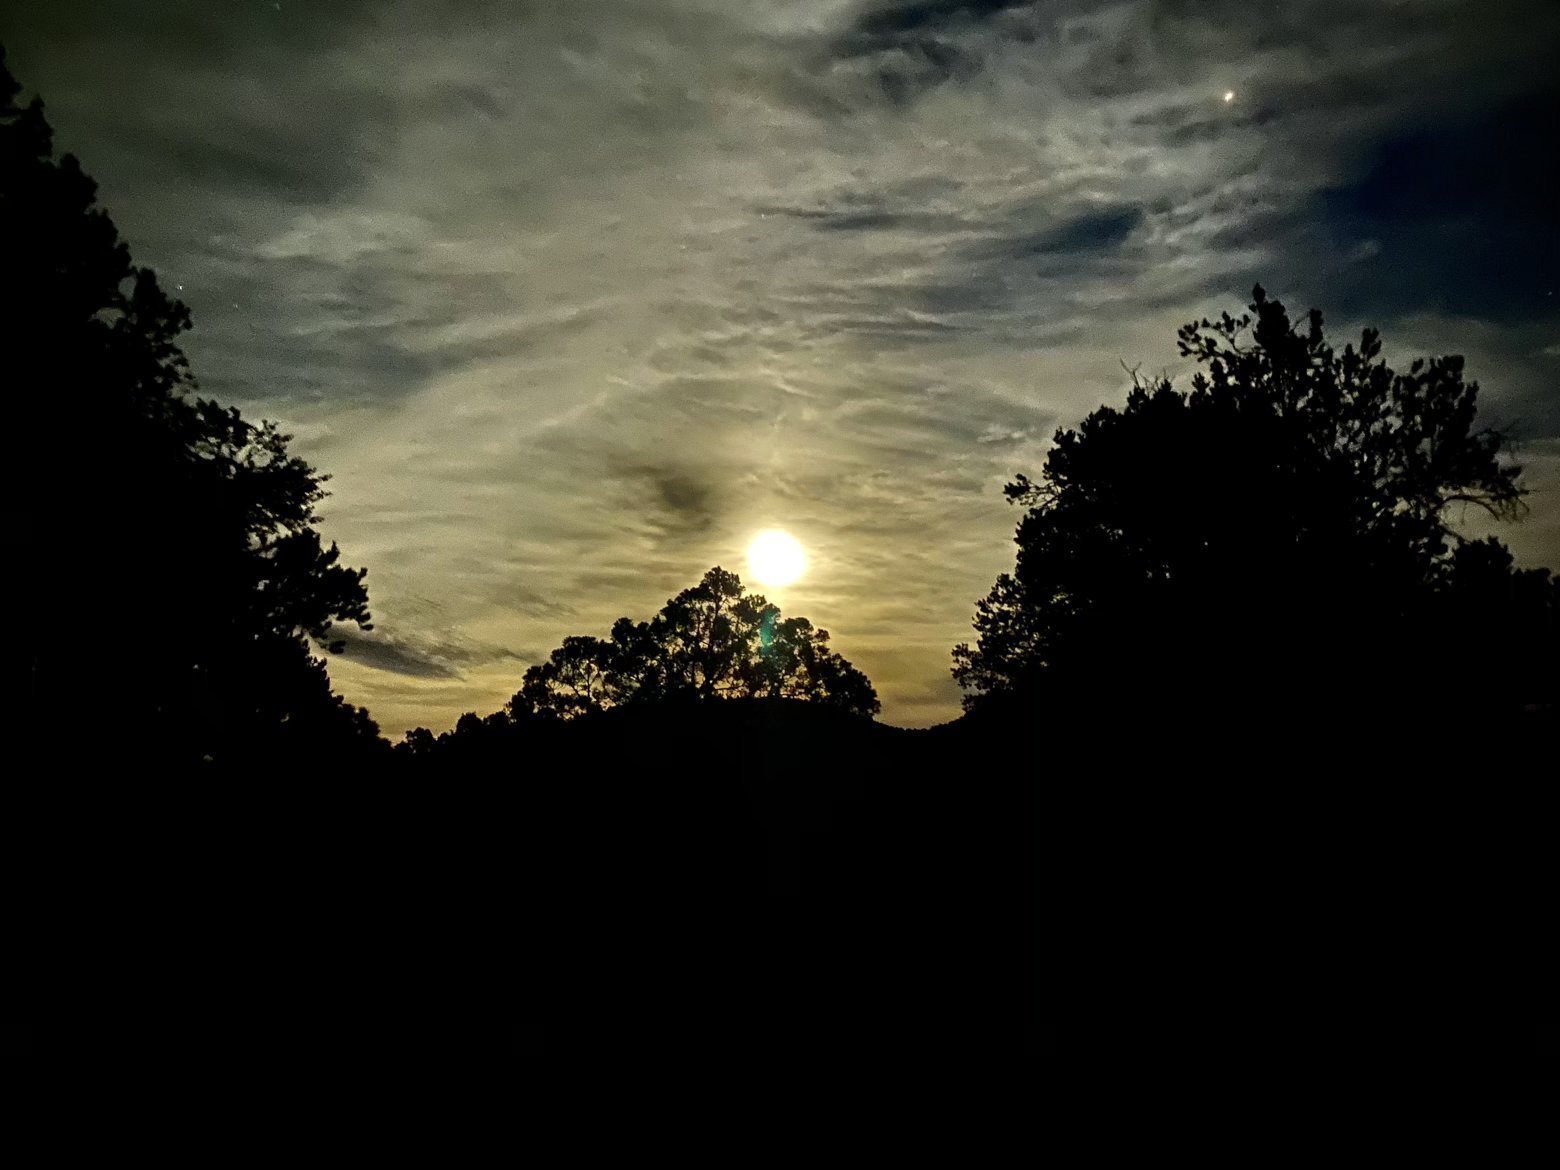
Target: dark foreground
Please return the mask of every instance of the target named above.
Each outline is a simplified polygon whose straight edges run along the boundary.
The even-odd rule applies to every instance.
[[[579,724],[513,751],[376,774],[175,780],[55,774],[21,819],[26,1078],[46,1100],[138,1093],[200,1110],[267,1103],[285,1115],[384,1091],[447,1093],[508,1109],[634,1095],[862,1095],[907,1085],[934,1094],[996,1085],[1025,1092],[1033,1106],[1179,1092],[1236,1115],[1278,1106],[1334,1116],[1434,1115],[1448,1107],[1515,1125],[1538,1103],[1550,812],[1540,765],[1550,730],[1531,719],[1461,735],[1434,722],[1367,742],[1343,723],[1310,737],[1258,722],[1214,734],[1183,722],[1108,731],[1080,721],[969,720],[930,732],[902,732],[789,705],[736,704]]]

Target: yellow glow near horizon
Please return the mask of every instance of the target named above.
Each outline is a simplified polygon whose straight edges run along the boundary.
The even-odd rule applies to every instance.
[[[773,529],[761,532],[753,539],[748,550],[748,564],[751,575],[761,584],[774,588],[787,586],[799,579],[807,566],[807,558],[799,542],[783,530]]]

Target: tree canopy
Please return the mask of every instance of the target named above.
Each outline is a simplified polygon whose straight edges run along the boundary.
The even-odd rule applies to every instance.
[[[787,618],[763,596],[746,591],[738,575],[715,566],[695,585],[676,594],[649,622],[618,618],[607,637],[569,636],[542,662],[530,667],[504,709],[484,717],[472,712],[462,716],[453,730],[437,737],[423,727],[411,730],[397,749],[407,756],[424,756],[449,748],[455,755],[503,752],[518,733],[624,707],[644,712],[669,705],[685,707],[731,699],[795,699],[849,715],[873,717],[881,707],[869,678],[829,647],[829,634],[802,617]]]
[[[288,435],[195,393],[197,387],[176,339],[191,325],[187,307],[164,293],[151,269],[136,266],[74,156],[56,157],[41,101],[18,105],[19,85],[0,60],[0,243],[7,265],[4,299],[7,381],[27,439],[19,458],[27,533],[24,596],[30,707],[35,719],[64,731],[69,712],[105,673],[115,684],[99,718],[96,750],[144,760],[249,760],[283,744],[301,748],[372,740],[377,734],[366,714],[331,695],[322,660],[310,653],[309,638],[335,649],[334,623],[368,624],[364,570],[348,568],[315,528],[324,477],[287,450]]]
[[[1017,563],[976,606],[977,644],[956,647],[953,672],[972,708],[991,695],[1062,685],[1165,694],[1193,679],[1223,692],[1292,698],[1328,674],[1337,694],[1352,689],[1362,696],[1451,661],[1427,622],[1448,618],[1447,601],[1480,568],[1486,598],[1493,565],[1510,575],[1510,556],[1494,541],[1478,547],[1456,534],[1447,511],[1466,504],[1506,520],[1520,514],[1524,494],[1501,433],[1474,425],[1478,385],[1464,380],[1463,359],[1453,356],[1417,360],[1403,373],[1386,365],[1375,329],[1338,351],[1324,335],[1322,314],[1312,309],[1301,329],[1259,285],[1246,314],[1190,323],[1179,331],[1179,352],[1200,364],[1188,391],[1136,378],[1124,408],[1100,407],[1075,430],[1059,430],[1038,482],[1021,475],[1006,487],[1008,499],[1027,508],[1016,532]],[[1515,590],[1540,608],[1554,605],[1547,571]],[[1524,610],[1537,636],[1548,618]]]
[[[715,566],[698,583],[674,596],[648,623],[619,618],[607,639],[584,636],[568,637],[545,661],[530,668],[508,708],[512,716],[566,718],[627,704],[760,697],[801,699],[867,716],[878,713],[879,701],[868,678],[828,646],[829,634],[802,617],[786,618],[761,595],[746,592],[738,575]]]

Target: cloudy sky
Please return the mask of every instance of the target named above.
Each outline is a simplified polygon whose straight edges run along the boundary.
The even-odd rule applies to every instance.
[[[1392,356],[1460,351],[1481,383],[1486,422],[1515,428],[1534,493],[1530,519],[1501,533],[1525,563],[1560,566],[1560,198],[1558,183],[1560,5],[1548,0],[1021,2],[934,0],[444,0],[302,3],[291,0],[59,0],[0,15],[0,37],[24,86],[43,95],[61,147],[80,156],[135,255],[193,308],[187,347],[204,392],[285,424],[298,451],[333,477],[323,528],[368,575],[376,628],[331,665],[338,688],[392,734],[498,708],[531,663],[570,633],[602,633],[617,615],[645,616],[715,563],[743,572],[747,540],[766,526],[791,530],[813,559],[806,578],[771,597],[833,631],[836,647],[874,679],[889,722],[924,726],[958,713],[948,652],[967,635],[975,601],[1011,562],[1014,520],[999,489],[1015,472],[1038,470],[1054,430],[1123,395],[1125,364],[1177,374],[1174,328],[1195,315],[1242,306],[1257,279],[1294,308],[1322,307],[1336,335],[1378,324]]]

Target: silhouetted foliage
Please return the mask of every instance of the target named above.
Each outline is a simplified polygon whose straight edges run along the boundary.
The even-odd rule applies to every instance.
[[[128,257],[73,160],[52,161],[46,123],[0,73],[0,213],[8,383],[23,422],[24,626],[34,734],[59,763],[90,750],[134,760],[288,760],[267,786],[122,784],[82,797],[72,782],[31,786],[21,830],[24,1067],[49,1104],[128,1134],[103,1100],[167,1130],[168,1102],[203,1118],[278,1100],[381,1103],[436,1081],[468,1107],[613,1103],[612,1077],[638,1100],[664,1087],[718,1115],[722,1090],[741,1100],[835,1099],[854,1112],[874,1089],[901,1106],[918,1091],[1082,1095],[1114,1103],[1117,1085],[1187,1086],[1235,1117],[1282,1100],[1380,1115],[1392,1096],[1461,1116],[1482,1093],[1500,1106],[1476,1135],[1481,1154],[1541,1093],[1543,862],[1552,735],[1533,724],[1494,765],[1482,739],[1448,740],[1437,705],[1409,719],[1271,745],[1226,724],[1183,739],[1141,736],[1111,713],[1043,743],[1009,735],[985,710],[928,732],[882,727],[872,686],[803,619],[788,619],[718,568],[647,623],[618,622],[607,639],[571,638],[531,673],[507,712],[463,716],[452,734],[411,731],[393,760],[419,783],[288,787],[285,780],[320,746],[377,742],[366,713],[340,703],[306,641],[367,618],[361,572],[341,567],[312,527],[321,481],[271,428],[197,398],[174,339],[188,319]],[[1374,338],[1354,358],[1299,339],[1259,293],[1258,351],[1242,364],[1230,321],[1200,326],[1224,339],[1190,397],[1152,386],[1060,438],[1041,486],[1020,479],[1020,565],[982,609],[982,645],[960,659],[977,694],[998,694],[1045,672],[1076,681],[1098,660],[1119,685],[1172,676],[1193,650],[1223,669],[1295,664],[1311,639],[1310,679],[1344,676],[1375,649],[1430,644],[1443,677],[1510,703],[1552,692],[1556,584],[1545,571],[1517,572],[1499,542],[1448,539],[1439,510],[1462,497],[1507,514],[1519,495],[1493,436],[1471,434],[1472,390],[1447,363],[1402,378],[1376,371]],[[1353,763],[1390,760],[1362,784],[1333,770],[1344,737]],[[1166,772],[1195,772],[1200,784],[1159,785]],[[1255,795],[1248,774],[1262,751],[1265,783]],[[1126,781],[1094,784],[1105,761]]]
[[[761,595],[746,592],[738,576],[716,566],[698,584],[677,594],[649,623],[618,619],[608,639],[568,637],[545,663],[531,667],[508,709],[513,717],[571,717],[627,704],[738,698],[797,698],[870,717],[880,709],[876,693],[867,677],[828,647],[829,634],[802,617],[786,618]]]
[[[20,87],[0,62],[0,253],[5,256],[6,381],[22,423],[26,541],[23,600],[30,711],[42,726],[71,724],[70,709],[112,676],[111,702],[95,704],[96,735],[71,747],[144,762],[240,761],[378,741],[372,720],[331,694],[323,663],[308,650],[311,637],[332,648],[334,622],[368,623],[363,570],[345,568],[314,527],[324,477],[287,450],[288,435],[199,396],[177,338],[191,324],[186,306],[164,294],[151,270],[135,266],[74,156],[56,158],[41,102],[18,105]]]
[[[1114,696],[1117,702],[1174,703],[1235,696],[1252,703],[1393,700],[1454,682],[1472,664],[1443,650],[1448,620],[1508,623],[1515,612],[1500,598],[1522,595],[1524,632],[1536,660],[1553,653],[1553,589],[1546,571],[1511,579],[1510,561],[1498,544],[1470,546],[1447,525],[1447,507],[1461,502],[1509,519],[1521,511],[1519,469],[1503,460],[1504,436],[1474,427],[1477,384],[1464,382],[1460,356],[1416,360],[1404,374],[1387,367],[1374,329],[1339,353],[1324,337],[1321,314],[1313,309],[1301,330],[1259,286],[1248,314],[1187,324],[1179,333],[1179,351],[1205,367],[1194,375],[1190,392],[1176,391],[1167,379],[1134,385],[1124,408],[1100,407],[1075,430],[1059,430],[1038,483],[1020,475],[1005,492],[1028,510],[1017,528],[1018,562],[977,606],[977,645],[957,647],[953,672],[971,707],[987,697],[1038,687]],[[1480,698],[1495,697],[1483,670],[1460,680]],[[1498,655],[1485,655],[1485,668],[1503,665]]]
[[[674,596],[648,623],[620,617],[606,639],[571,635],[543,662],[528,668],[521,687],[502,711],[485,717],[465,713],[452,731],[436,737],[424,728],[413,729],[396,748],[405,759],[447,751],[476,758],[503,751],[517,731],[626,707],[660,707],[728,699],[798,700],[862,717],[875,717],[881,706],[869,678],[829,647],[829,634],[802,617],[786,618],[761,595],[747,592],[737,575],[715,566],[698,583]]]

